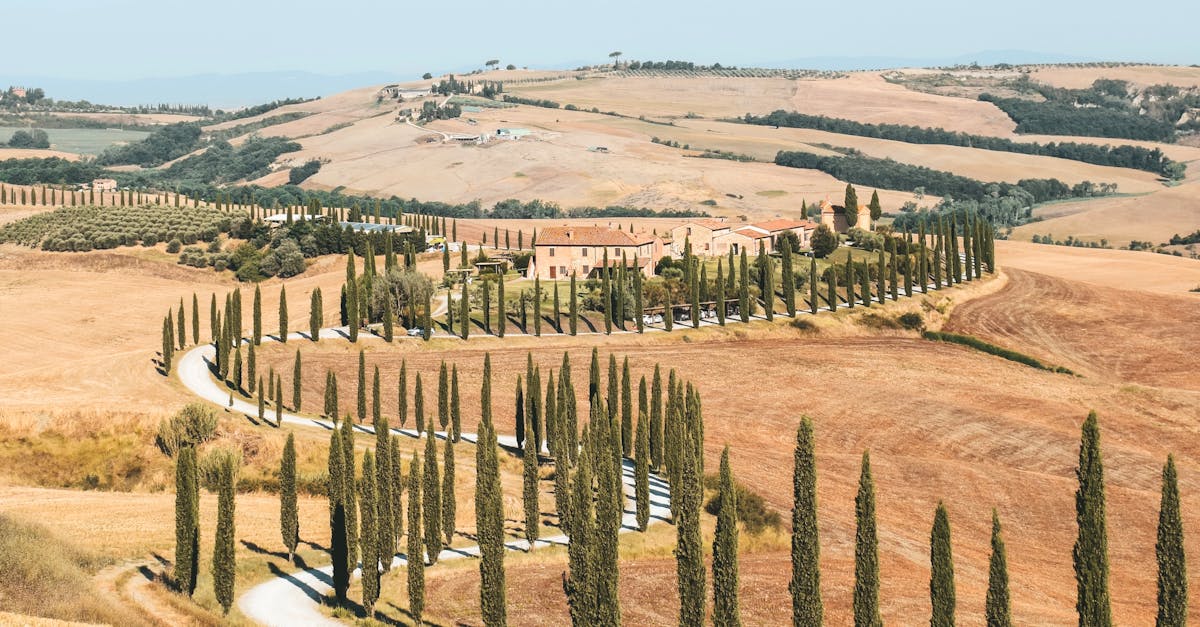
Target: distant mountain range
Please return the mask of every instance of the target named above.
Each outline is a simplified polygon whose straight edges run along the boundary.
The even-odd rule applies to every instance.
[[[10,84],[43,88],[50,97],[62,100],[87,100],[95,103],[128,106],[148,104],[207,104],[216,109],[232,109],[284,98],[322,96],[364,86],[412,80],[417,76],[401,76],[393,72],[370,71],[333,75],[319,74],[302,71],[282,71],[228,74],[213,74],[124,80],[78,79],[0,74],[0,89]],[[948,57],[929,58],[881,56],[853,57],[820,56],[735,64],[741,66],[847,71],[904,67],[938,67],[974,63],[989,65],[1000,63],[1020,64],[1085,62],[1093,59],[1065,55],[1016,50],[995,50]],[[596,63],[592,61],[551,63],[541,67],[573,68]],[[459,65],[444,71],[464,73],[478,68]]]

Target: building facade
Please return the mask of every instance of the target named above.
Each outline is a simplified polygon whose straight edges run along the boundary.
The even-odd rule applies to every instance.
[[[567,279],[573,274],[580,278],[586,277],[604,265],[606,252],[609,266],[616,267],[622,263],[623,255],[627,266],[636,268],[648,277],[653,275],[655,265],[665,254],[662,240],[653,234],[645,233],[632,234],[622,230],[596,226],[562,226],[546,228],[538,232],[533,258],[526,273],[527,278],[537,277],[543,280]]]

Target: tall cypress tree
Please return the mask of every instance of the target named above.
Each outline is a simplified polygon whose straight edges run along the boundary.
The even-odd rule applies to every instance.
[[[481,388],[481,405],[479,431],[476,449],[476,462],[477,474],[475,494],[476,522],[480,553],[480,604],[483,623],[489,627],[504,627],[507,623],[504,560],[503,500],[499,475],[497,441],[491,413],[491,366],[490,355],[486,353]]]
[[[449,371],[444,360],[440,363],[438,381],[438,424],[444,431],[448,431],[449,419]]]
[[[193,293],[191,327],[193,344],[199,344],[200,340],[200,330],[199,311],[198,298],[195,292]]]
[[[280,514],[281,536],[285,547],[288,551],[288,561],[292,562],[299,539],[299,527],[297,501],[296,472],[296,456],[294,434],[289,432],[282,456],[280,474]]]
[[[837,291],[837,271],[836,266],[831,265],[828,269],[827,276],[827,289],[828,287],[827,299],[830,310],[835,312],[839,303],[839,299]]]
[[[633,402],[630,369],[627,355],[623,361],[621,380],[621,399],[620,403],[621,413],[621,443],[622,455],[626,457],[632,457],[634,441],[633,422]]]
[[[320,330],[323,323],[323,305],[320,287],[316,287],[311,294],[309,331],[311,341],[317,342],[320,338]]]
[[[703,624],[706,613],[705,574],[699,515],[702,496],[702,490],[695,457],[691,452],[692,444],[689,436],[685,435],[683,445],[685,451],[681,456],[680,482],[672,485],[673,492],[677,492],[679,501],[676,518],[677,532],[677,545],[675,551],[677,563],[677,583],[680,602],[679,627],[687,627]]]
[[[997,512],[993,508],[992,518],[991,554],[989,562],[989,576],[985,604],[986,627],[1011,627],[1012,623],[1005,546],[1001,533],[1001,527]]]
[[[792,598],[793,624],[797,627],[819,627],[823,620],[823,605],[820,591],[819,544],[817,517],[816,473],[812,419],[803,417],[799,426],[794,454],[792,529],[791,548],[792,571],[789,588]]]
[[[749,282],[748,259],[744,247],[741,252],[740,261],[740,273],[739,309],[742,322],[745,323],[749,322],[751,311],[751,304],[749,292]]]
[[[427,558],[431,564],[435,564],[439,558],[443,545],[442,538],[443,530],[441,518],[442,501],[441,496],[441,489],[437,459],[436,436],[430,423],[426,441],[422,491],[423,497],[422,509],[424,524],[424,544],[428,553]],[[417,533],[416,529],[410,529],[410,533]]]
[[[524,390],[521,375],[518,375],[515,394],[515,415],[514,420],[516,441],[518,448],[524,450],[526,435],[526,420],[525,416],[526,408],[526,404],[524,398]]]
[[[498,275],[497,286],[497,336],[503,338],[506,330],[507,316],[507,305],[505,297],[505,280],[503,272]]]
[[[650,466],[649,437],[649,417],[643,408],[639,413],[637,424],[635,448],[635,483],[636,519],[639,530],[644,531],[649,523],[650,508],[649,474]]]
[[[637,328],[638,333],[644,333],[645,327],[645,312],[644,299],[643,276],[640,268],[635,268],[632,273],[633,275],[633,291],[635,312]]]
[[[1158,566],[1157,583],[1157,627],[1181,627],[1187,624],[1188,588],[1177,475],[1173,455],[1169,455],[1163,470],[1159,519],[1156,546],[1156,557]]]
[[[409,602],[409,612],[416,624],[421,625],[423,616],[425,579],[424,575],[425,559],[425,552],[421,530],[423,526],[422,515],[422,502],[423,504],[420,459],[416,451],[414,451],[410,465],[408,488],[409,492],[407,514],[408,529],[406,553],[407,587]]]
[[[358,363],[358,371],[356,395],[356,417],[359,423],[365,422],[367,415],[366,382],[365,355],[364,351],[360,348]]]
[[[184,305],[182,298],[181,298],[176,320],[177,324],[175,334],[179,350],[183,350],[186,346],[187,337],[186,330],[186,319]]]
[[[234,602],[234,591],[236,571],[235,540],[235,488],[238,471],[238,460],[231,454],[220,456],[217,469],[218,483],[218,507],[212,567],[212,575],[215,597],[226,615]]]
[[[406,425],[408,413],[407,411],[408,403],[407,370],[406,364],[406,360],[402,360],[398,381],[398,389],[397,398],[398,402],[397,411],[401,429]]]
[[[376,364],[373,368],[372,389],[372,424],[378,429],[382,419],[381,402],[381,384],[379,367]]]
[[[470,326],[470,305],[467,282],[464,280],[462,286],[462,293],[459,301],[460,337],[465,340],[469,338]]]
[[[578,296],[576,284],[576,275],[573,271],[570,280],[569,322],[570,335],[574,336],[577,335],[578,325]]]
[[[443,460],[441,515],[442,529],[445,535],[445,542],[447,546],[451,544],[456,530],[456,501],[455,478],[455,453],[452,438],[448,437],[444,441]]]
[[[522,498],[524,513],[524,535],[529,545],[529,550],[532,551],[539,536],[540,516],[538,485],[538,441],[533,428],[531,412],[528,407],[524,413],[525,426],[524,431],[526,436],[522,448],[523,472],[523,487]],[[537,387],[530,384],[529,396],[538,394]]]
[[[294,360],[293,375],[293,381],[292,400],[293,410],[299,412],[302,407],[302,363],[300,351],[297,349]],[[250,352],[253,353],[253,347]]]
[[[459,390],[459,381],[458,377],[457,364],[453,364],[451,375],[451,387],[450,410],[451,419],[449,437],[454,443],[458,443],[461,439],[461,400]]]
[[[376,463],[377,471],[376,484],[378,493],[377,514],[378,532],[377,536],[378,554],[383,572],[390,572],[392,559],[396,551],[396,521],[399,508],[399,496],[395,493],[401,486],[393,468],[394,458],[392,450],[393,439],[386,416],[380,416],[374,424],[376,439]]]
[[[594,580],[600,576],[598,569],[594,569],[596,549],[594,508],[595,500],[593,486],[590,436],[585,435],[584,444],[580,452],[571,494],[568,554],[569,577],[563,582],[573,626],[583,626],[595,624],[597,598],[593,594],[595,586]]]
[[[953,627],[955,623],[955,584],[948,513],[943,503],[939,502],[935,515],[931,535],[931,561],[930,594],[932,610],[930,627]]]
[[[719,326],[725,326],[727,311],[727,301],[723,265],[723,259],[718,258],[718,263],[717,276],[715,288],[716,294],[716,311]]]
[[[415,426],[418,436],[426,431],[426,427],[424,407],[424,400],[423,387],[421,375],[419,371],[416,376],[416,380],[414,388],[413,404],[414,408]],[[432,424],[429,429],[432,431]]]
[[[858,493],[855,500],[856,519],[855,566],[855,585],[853,593],[853,603],[854,623],[856,627],[882,627],[882,621],[879,605],[879,585],[878,544],[876,532],[874,487],[870,469],[869,453],[864,451]]]
[[[783,298],[785,308],[789,316],[794,318],[796,313],[795,288],[795,282],[791,244],[791,237],[782,239],[781,262],[781,278]]]
[[[373,455],[369,449],[364,452],[362,465],[363,475],[359,488],[360,533],[362,561],[361,574],[362,605],[369,619],[374,619],[374,605],[379,596],[380,586],[380,576],[379,563],[380,559],[378,538],[379,530],[377,522],[378,507],[383,504],[379,503],[376,479],[376,469]]]
[[[256,284],[253,301],[252,310],[252,340],[255,345],[261,345],[262,329],[262,313],[261,292],[260,287]]]
[[[810,296],[809,301],[810,309],[810,313],[814,315],[818,313],[818,305],[819,295],[817,281],[818,280],[816,259],[815,256],[810,258],[810,271],[809,276]]]
[[[175,503],[176,535],[175,558],[173,578],[179,590],[189,596],[193,594],[196,587],[199,562],[199,485],[196,452],[193,446],[184,446],[178,452],[176,459],[176,499]]]
[[[741,625],[739,597],[737,498],[729,462],[729,449],[726,445],[721,458],[719,492],[720,506],[717,516],[716,528],[713,546],[713,586],[714,594],[713,621],[714,627],[736,627]]]
[[[342,483],[341,494],[344,502],[346,523],[345,529],[346,535],[346,546],[348,569],[352,572],[359,558],[357,500],[355,496],[357,492],[356,488],[354,430],[351,418],[347,416],[340,422],[341,436],[341,442],[343,449]]]
[[[360,322],[358,287],[354,252],[350,250],[347,257],[346,280],[344,285],[346,317],[349,339],[352,343],[357,341]]]
[[[897,249],[896,241],[894,237],[889,237],[887,241],[888,243],[888,251],[890,259],[889,270],[889,278],[890,294],[893,301],[898,300],[898,273],[899,259]]]
[[[656,363],[652,381],[649,404],[650,408],[649,443],[651,468],[658,472],[663,466],[664,461],[663,420],[661,367]]]
[[[847,250],[847,260],[844,271],[846,280],[845,282],[846,288],[846,298],[849,309],[853,309],[856,306],[857,296],[855,292],[856,286],[856,281],[854,277],[853,250]]]
[[[280,290],[279,313],[279,341],[283,343],[287,343],[288,329],[288,314],[286,292],[286,287],[281,285]]]
[[[1077,611],[1081,627],[1107,627],[1112,624],[1108,580],[1107,537],[1102,455],[1100,447],[1100,435],[1096,414],[1093,410],[1083,423],[1077,476],[1079,484],[1076,494],[1076,505],[1078,537],[1074,546],[1073,555],[1077,584]]]
[[[174,347],[173,332],[171,326],[170,313],[168,317],[163,319],[162,335],[162,343],[161,356],[162,370],[164,374],[168,374],[171,369]]]

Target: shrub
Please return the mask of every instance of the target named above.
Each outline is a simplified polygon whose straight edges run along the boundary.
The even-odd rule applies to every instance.
[[[922,334],[925,339],[959,344],[990,354],[1046,371],[1074,375],[1073,371],[1060,366],[1052,367],[1045,364],[1033,357],[994,345],[972,336],[943,332],[926,331]]]
[[[155,443],[164,454],[173,457],[181,447],[198,445],[209,440],[215,432],[217,424],[217,417],[215,411],[205,405],[198,403],[193,403],[186,406],[171,418],[160,423]]]
[[[744,525],[747,532],[756,535],[769,528],[778,529],[782,526],[780,514],[769,507],[761,496],[746,486],[738,482],[735,486],[737,505],[737,518]],[[719,491],[705,503],[704,508],[707,513],[714,516],[720,511],[721,501]],[[704,485],[706,490],[719,490],[719,476],[715,474],[709,474],[704,477]]]
[[[899,316],[898,321],[903,328],[916,331],[922,331],[925,326],[925,322],[923,316],[916,312],[908,312]]]
[[[182,247],[182,243],[179,238],[174,238],[169,241],[166,248],[166,252],[173,254],[179,253]]]
[[[790,325],[794,328],[805,332],[814,331],[817,329],[816,325],[811,319],[798,317],[791,320]]]

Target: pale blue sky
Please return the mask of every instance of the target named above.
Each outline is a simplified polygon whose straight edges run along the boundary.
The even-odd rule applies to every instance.
[[[0,0],[0,75],[122,79],[198,74],[298,70],[327,74],[386,72],[405,78],[426,71],[463,70],[492,57],[520,66],[561,67],[606,60],[608,51],[622,50],[629,59],[682,59],[740,65],[778,65],[818,57],[945,59],[994,50],[1020,50],[1062,57],[1200,64],[1194,28],[1200,21],[1200,1],[1170,0],[1149,4],[1102,1],[1010,0],[988,3],[941,0],[873,1],[743,0],[736,2],[625,1],[579,3],[561,0],[422,2],[346,0],[211,0],[200,2],[165,0]]]

